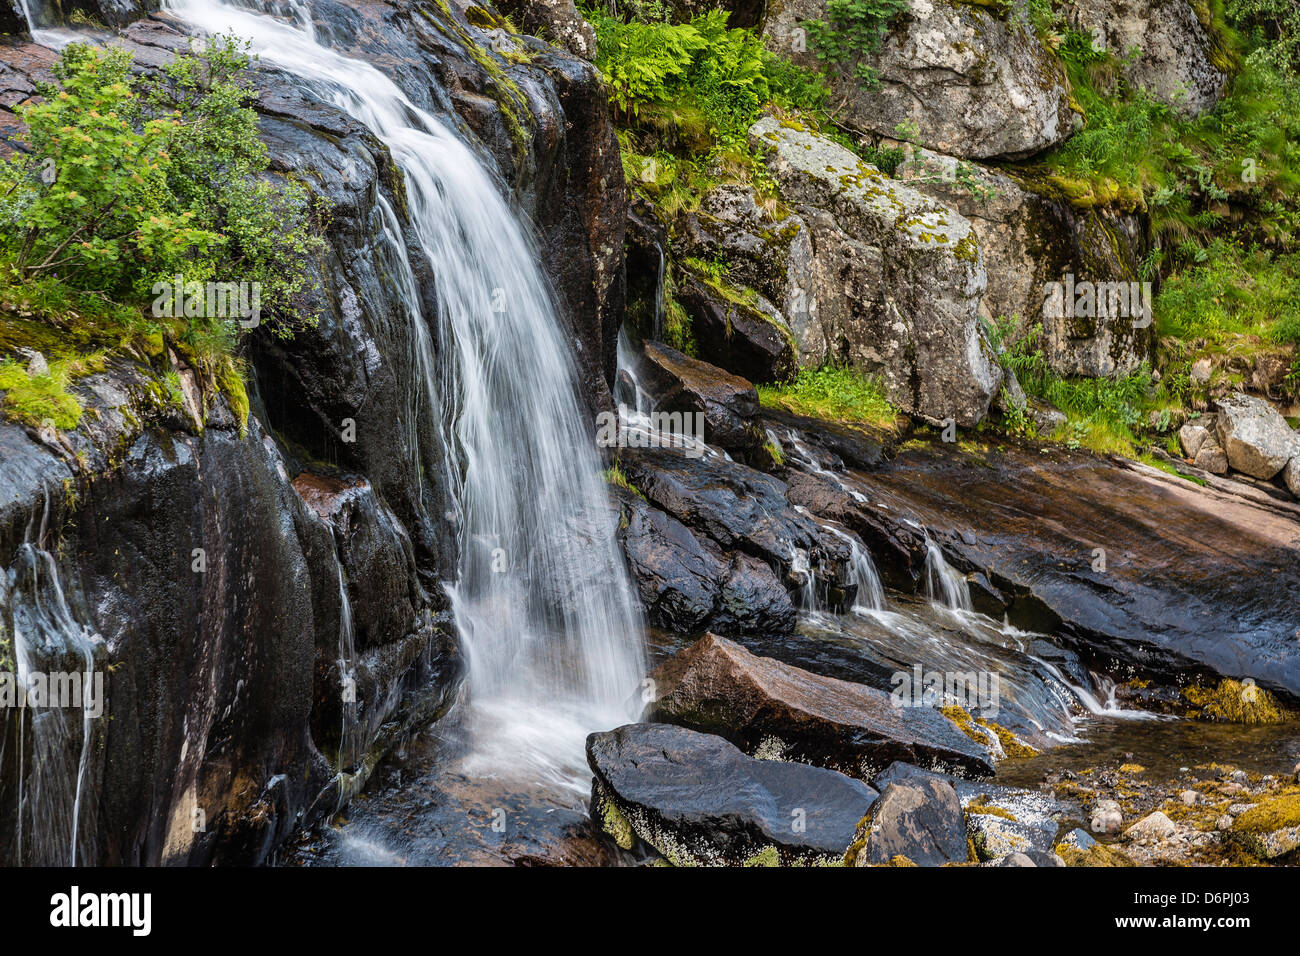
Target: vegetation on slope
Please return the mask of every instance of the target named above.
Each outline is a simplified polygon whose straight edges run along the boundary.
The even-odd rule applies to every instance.
[[[168,351],[179,355],[225,392],[236,410],[247,413],[238,357],[240,337],[261,324],[280,337],[310,321],[293,307],[307,283],[305,263],[323,249],[304,188],[267,179],[268,157],[251,104],[255,96],[242,74],[249,60],[238,40],[228,37],[211,40],[204,51],[178,56],[155,73],[134,73],[128,50],[70,44],[52,70],[57,80],[40,88],[40,98],[17,109],[26,127],[15,152],[0,164],[0,408],[6,416],[33,425],[76,426],[82,405],[69,387],[77,378],[102,368],[113,353],[157,360],[164,393],[180,394],[166,385]]]

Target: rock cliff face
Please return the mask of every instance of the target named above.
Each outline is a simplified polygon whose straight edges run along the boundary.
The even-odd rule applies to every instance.
[[[91,727],[93,760],[80,784],[60,782],[96,803],[97,825],[82,833],[80,862],[131,863],[260,862],[293,829],[332,811],[359,788],[382,753],[409,727],[425,724],[449,705],[462,674],[440,585],[457,561],[441,479],[447,465],[437,422],[414,413],[426,389],[390,241],[406,226],[403,182],[384,146],[332,105],[311,99],[274,68],[260,67],[253,74],[274,170],[300,176],[328,207],[328,248],[309,307],[320,323],[289,342],[255,336],[251,350],[253,408],[245,426],[216,388],[170,353],[117,363],[77,385],[89,409],[82,426],[62,439],[0,422],[0,649],[32,645],[40,661],[76,661],[87,646],[106,677],[111,719]],[[507,36],[491,18],[427,3],[323,3],[312,6],[339,48],[386,68],[413,101],[458,127],[531,216],[579,360],[584,394],[594,409],[608,406],[617,325],[622,321],[625,196],[616,139],[597,76],[589,63],[530,38]],[[122,33],[142,70],[156,65],[186,42],[175,20],[137,4],[91,3],[76,8]],[[41,47],[19,44],[2,56],[7,111],[31,95],[55,56]],[[68,862],[32,841],[31,820],[21,850],[11,826],[0,827],[0,860]],[[407,241],[425,314],[437,314],[438,278]],[[17,820],[15,762],[0,764],[0,820]],[[71,619],[28,626],[57,586],[66,597]],[[189,399],[180,410],[158,396],[169,372],[186,382]],[[32,745],[31,730],[6,717],[4,754]],[[59,738],[74,767],[83,737],[78,725]],[[50,8],[54,22],[67,23],[72,9]],[[17,128],[16,116],[2,112],[0,127]]]
[[[1064,141],[1082,119],[1069,103],[1068,83],[1059,62],[1046,50],[1023,19],[985,5],[938,0],[912,0],[907,11],[896,19],[879,52],[863,61],[879,75],[879,89],[868,89],[855,74],[855,63],[831,68],[836,102],[842,106],[846,121],[857,129],[896,138],[901,125],[910,126],[922,145],[965,158],[1022,158]],[[806,21],[827,19],[826,0],[787,0],[771,6],[763,29],[769,46],[809,66],[817,66],[816,46]]]

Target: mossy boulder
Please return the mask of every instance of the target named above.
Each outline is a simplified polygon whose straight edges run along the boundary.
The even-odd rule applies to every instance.
[[[1230,831],[1233,837],[1251,853],[1263,859],[1277,859],[1300,848],[1300,793],[1292,793],[1268,799],[1248,809],[1236,818]]]
[[[1211,109],[1225,90],[1230,65],[1216,45],[1208,15],[1209,5],[1201,5],[1202,13],[1190,0],[1103,0],[1071,7],[1078,26],[1092,35],[1095,46],[1110,50],[1120,59],[1122,76],[1134,87],[1144,89],[1154,98],[1171,106],[1189,119]]]
[[[962,426],[973,426],[985,416],[1003,377],[978,320],[978,305],[987,281],[978,241],[968,220],[951,208],[888,177],[840,145],[796,125],[767,116],[749,129],[750,141],[765,151],[782,199],[806,222],[815,253],[809,263],[801,310],[786,317],[798,345],[800,365],[848,364],[881,380],[892,405],[937,422],[952,419]]]
[[[1068,277],[1095,283],[1134,282],[1146,248],[1144,214],[1112,205],[1080,206],[1053,182],[1018,170],[1013,176],[1000,169],[921,148],[908,148],[895,174],[911,187],[951,206],[970,222],[979,242],[987,274],[987,288],[980,301],[980,315],[989,320],[1015,315],[1021,318],[1019,333],[1042,321],[1044,359],[1058,373],[1093,377],[1129,374],[1152,357],[1155,340],[1154,324],[1134,323],[1131,316],[1098,315],[1083,319],[1045,308],[1049,283],[1065,283]]]

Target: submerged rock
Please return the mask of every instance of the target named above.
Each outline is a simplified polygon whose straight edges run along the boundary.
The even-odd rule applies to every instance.
[[[722,738],[664,724],[632,724],[587,738],[587,757],[594,776],[591,810],[594,821],[624,849],[632,849],[640,840],[674,865],[838,865],[854,836],[857,825],[878,794],[866,784],[829,770],[797,764],[752,759]]]
[[[917,866],[937,866],[968,861],[968,846],[961,805],[952,786],[943,780],[929,779],[892,783],[886,786],[858,827],[854,842],[846,856],[846,864],[856,866],[879,865],[901,856]]]
[[[725,737],[747,752],[768,759],[790,760],[825,767],[866,780],[896,760],[977,776],[992,774],[992,764],[986,753],[932,707],[898,707],[884,691],[819,675],[769,658],[755,656],[734,642],[709,633],[651,673],[655,697],[648,714],[655,720],[669,722]]]

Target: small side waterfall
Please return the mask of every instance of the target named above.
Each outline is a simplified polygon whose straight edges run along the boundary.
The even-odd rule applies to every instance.
[[[926,581],[927,595],[936,606],[959,612],[972,612],[972,602],[968,583],[962,575],[948,564],[942,550],[926,535]]]
[[[850,571],[850,583],[856,587],[856,596],[852,611],[857,612],[872,612],[885,610],[884,590],[875,565],[869,553],[862,545],[856,537],[829,524],[822,524],[824,528],[844,541],[849,547],[851,556]]]
[[[361,742],[358,738],[355,631],[352,606],[341,561],[337,562],[340,605],[339,652],[338,661],[342,699],[341,704],[341,720],[338,768],[341,773],[350,772],[356,765],[360,756]]]
[[[16,821],[14,836],[14,861],[34,865],[78,865],[93,856],[96,800],[90,790],[89,768],[95,733],[106,708],[104,674],[95,672],[95,656],[104,643],[102,637],[78,621],[70,608],[55,556],[38,545],[45,538],[48,498],[38,531],[19,547],[11,568],[0,568],[0,651],[1,659],[7,642],[13,670],[0,673],[0,715],[15,723]]]
[[[485,772],[523,773],[585,786],[584,735],[634,718],[633,691],[644,669],[641,625],[614,536],[615,522],[593,441],[576,392],[574,364],[528,234],[472,151],[442,123],[413,103],[389,78],[367,62],[346,57],[319,43],[311,30],[225,3],[200,0],[168,0],[167,10],[204,33],[231,32],[248,40],[259,58],[297,76],[309,94],[333,103],[367,126],[387,145],[404,175],[412,233],[432,265],[438,286],[438,382],[449,453],[462,466],[451,475],[450,496],[460,532],[460,569],[447,588],[469,664],[470,697],[479,725],[474,746]],[[407,303],[413,323],[424,322],[417,301]]]

